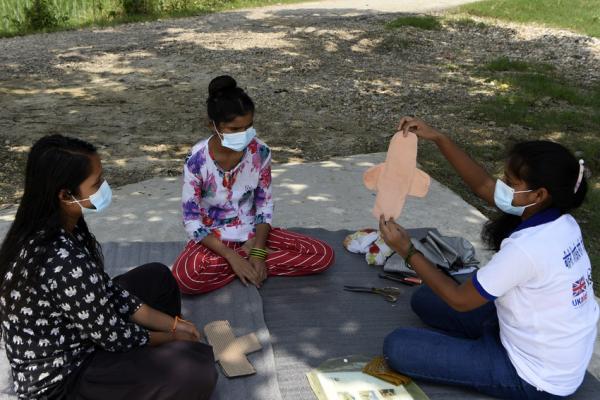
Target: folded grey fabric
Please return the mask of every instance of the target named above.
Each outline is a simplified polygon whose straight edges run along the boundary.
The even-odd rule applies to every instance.
[[[429,261],[447,270],[453,271],[457,271],[466,267],[472,267],[477,266],[479,262],[476,257],[474,246],[467,240],[461,237],[450,237],[441,235],[437,230],[430,230],[424,238],[412,238],[411,240],[416,249],[424,255]],[[385,272],[398,272],[409,273],[411,270],[400,256],[394,255],[387,260],[383,268]]]
[[[409,268],[403,258],[399,255],[395,253],[390,257],[386,261],[383,267],[383,271],[391,273],[401,273],[413,275],[416,275],[415,271]]]

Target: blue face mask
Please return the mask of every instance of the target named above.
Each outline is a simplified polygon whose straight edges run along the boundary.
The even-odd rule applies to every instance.
[[[78,200],[73,197],[74,201],[69,203],[78,203],[82,210],[83,215],[101,212],[108,208],[111,203],[112,199],[112,191],[109,185],[105,179],[98,191],[86,199],[82,199]],[[81,206],[81,201],[89,200],[95,208],[88,208]]]
[[[511,187],[501,180],[499,178],[496,183],[494,194],[494,200],[497,207],[502,211],[508,214],[518,216],[522,216],[526,208],[534,205],[538,203],[534,203],[524,206],[514,206],[512,203],[514,198],[514,194],[531,192],[533,190],[516,191]]]
[[[213,125],[217,134],[221,140],[221,144],[225,147],[237,152],[243,151],[249,144],[256,135],[256,131],[253,126],[242,132],[233,133],[229,133],[223,134],[218,131],[213,120]]]

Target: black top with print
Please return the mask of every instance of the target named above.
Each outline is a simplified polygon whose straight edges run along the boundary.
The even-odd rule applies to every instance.
[[[76,230],[72,235],[63,230],[50,246],[38,246],[36,238],[31,239],[21,251],[6,275],[7,280],[16,279],[15,288],[8,294],[9,298],[0,297],[0,306],[6,310],[2,329],[13,376],[15,390],[21,398],[41,398],[65,383],[67,376],[75,371],[98,348],[113,352],[123,352],[146,344],[149,338],[147,330],[129,321],[129,317],[142,305],[140,300],[115,284],[100,266],[96,264],[83,243],[83,238]],[[28,273],[35,273],[35,276],[25,282]]]

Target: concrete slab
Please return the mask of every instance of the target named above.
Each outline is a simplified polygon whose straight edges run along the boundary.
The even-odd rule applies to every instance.
[[[367,168],[384,160],[385,153],[378,153],[341,158],[335,158],[325,162],[273,165],[273,178],[275,206],[274,225],[282,227],[319,227],[331,230],[376,227],[377,222],[370,213],[375,196],[362,185],[362,174]],[[87,217],[89,225],[99,241],[176,241],[187,239],[182,226],[180,202],[181,183],[179,178],[155,178],[149,180],[114,189],[113,202],[107,213]],[[406,227],[435,226],[446,235],[462,235],[475,244],[483,260],[487,260],[489,253],[484,250],[479,239],[479,232],[486,219],[481,213],[453,192],[434,180],[429,195],[424,199],[409,198],[399,222]],[[15,209],[0,212],[0,236],[4,235],[14,215]]]

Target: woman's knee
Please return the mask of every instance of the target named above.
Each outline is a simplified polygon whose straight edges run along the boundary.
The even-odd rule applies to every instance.
[[[402,371],[402,360],[405,360],[410,357],[410,349],[414,349],[411,337],[409,330],[401,328],[392,332],[385,337],[383,347],[383,354],[385,359],[392,368],[398,371]]]
[[[148,282],[153,282],[159,285],[163,288],[170,290],[178,288],[178,284],[169,267],[161,263],[155,262],[157,263],[150,263],[143,266],[146,272],[148,277],[146,280]]]
[[[322,267],[321,271],[326,269],[330,267],[334,263],[335,259],[335,252],[333,248],[328,244],[323,241],[319,241],[323,248]]]
[[[157,265],[156,270],[157,276],[159,276],[161,281],[164,284],[173,289],[179,291],[179,287],[178,283],[169,267],[164,265],[160,264],[160,269]]]
[[[158,278],[162,278],[171,275],[169,267],[168,267],[164,264],[157,262],[152,262],[154,263],[149,263],[142,266],[142,267],[146,273],[150,274]]]

